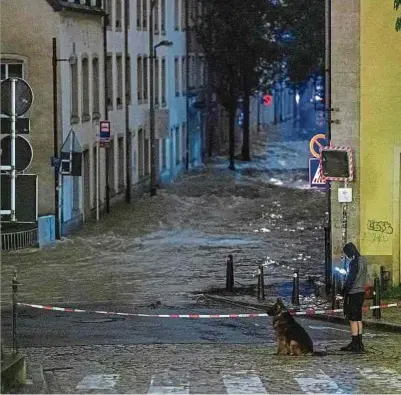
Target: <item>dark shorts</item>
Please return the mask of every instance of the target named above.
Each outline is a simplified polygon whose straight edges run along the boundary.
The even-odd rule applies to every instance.
[[[362,321],[362,309],[364,301],[364,294],[363,292],[361,293],[349,294],[347,297],[347,306],[346,310],[347,312],[346,314],[349,321]]]

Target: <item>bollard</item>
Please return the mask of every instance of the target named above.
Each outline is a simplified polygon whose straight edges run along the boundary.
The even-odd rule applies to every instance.
[[[226,283],[226,291],[231,292],[233,292],[234,282],[234,274],[233,261],[233,257],[230,253],[227,258],[227,264]]]
[[[265,300],[265,296],[264,277],[264,268],[262,264],[258,266],[258,299],[261,300],[259,299]]]
[[[374,281],[373,300],[373,305],[376,306],[380,306],[381,302],[380,287],[380,278],[375,277]],[[376,319],[381,319],[381,309],[379,308],[373,310],[373,317]]]
[[[339,282],[337,276],[335,272],[333,272],[332,277],[332,286],[331,301],[332,309],[338,309],[340,304],[340,301],[336,299],[336,297],[339,292]]]
[[[17,334],[17,299],[18,287],[19,283],[17,280],[17,273],[15,268],[14,270],[12,282],[12,348],[15,355],[18,351]]]
[[[330,295],[331,290],[332,270],[331,254],[330,235],[330,231],[329,227],[325,227],[324,229],[325,239],[325,291],[327,296]]]
[[[300,293],[299,286],[299,269],[297,269],[294,271],[293,278],[293,283],[292,300],[292,304],[298,305],[300,304],[299,299],[299,291]]]
[[[391,277],[390,271],[387,271],[385,267],[381,265],[380,270],[380,287],[381,293],[386,292],[389,288]]]

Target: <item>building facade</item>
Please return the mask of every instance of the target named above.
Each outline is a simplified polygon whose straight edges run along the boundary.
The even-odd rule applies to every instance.
[[[355,0],[344,2],[340,0],[333,0],[331,25],[332,45],[331,80],[332,88],[332,107],[340,110],[332,114],[333,120],[339,123],[332,124],[331,145],[352,147],[355,155],[355,178],[351,185],[353,192],[353,202],[348,204],[347,221],[347,240],[355,242],[368,260],[371,273],[376,276],[380,271],[380,265],[390,272],[392,283],[397,285],[401,283],[400,220],[400,191],[401,134],[399,130],[398,110],[400,98],[399,82],[401,78],[401,52],[394,49],[400,47],[401,35],[394,30],[394,22],[397,16],[391,4],[385,5],[378,0],[361,1]],[[338,183],[332,182],[332,250],[334,260],[338,260],[341,253],[343,207],[337,200]]]
[[[94,205],[94,168],[93,147],[95,139],[94,134],[94,124],[103,117],[103,69],[102,10],[100,1],[95,0],[80,2],[75,1],[41,0],[30,2],[6,0],[1,3],[1,78],[14,77],[24,78],[32,88],[35,99],[26,116],[30,118],[31,128],[28,138],[33,148],[33,160],[26,173],[38,174],[38,215],[55,214],[61,224],[66,224],[66,231],[72,222],[82,222],[83,215],[87,216]],[[58,130],[57,141],[57,151],[61,148],[70,132],[75,136],[74,143],[77,148],[81,147],[93,153],[84,157],[84,177],[60,177],[58,207],[56,214],[56,186],[55,179],[58,175],[51,163],[55,153],[54,141],[56,128]],[[55,114],[54,109],[54,92],[55,86],[58,105]],[[55,81],[53,62],[54,54],[58,78]],[[31,34],[25,34],[30,26]],[[58,127],[54,127],[54,116]]]

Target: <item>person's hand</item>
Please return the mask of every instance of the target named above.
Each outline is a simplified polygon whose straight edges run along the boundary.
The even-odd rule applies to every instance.
[[[344,298],[344,297],[340,295],[336,295],[336,300],[343,300]]]

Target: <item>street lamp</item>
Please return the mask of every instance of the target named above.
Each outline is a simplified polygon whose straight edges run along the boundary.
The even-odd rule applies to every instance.
[[[77,62],[77,57],[75,53],[75,48],[73,45],[73,54],[67,59],[63,59],[57,58],[57,41],[54,36],[52,39],[52,60],[53,82],[53,134],[54,132],[53,141],[53,146],[55,162],[54,183],[54,193],[55,215],[55,237],[58,241],[61,236],[60,222],[59,191],[59,165],[58,156],[59,158],[58,142],[59,138],[58,133],[58,77],[57,68],[58,62],[69,62],[70,65],[75,65]]]
[[[155,197],[156,193],[156,187],[157,181],[156,177],[157,173],[156,162],[156,149],[155,126],[155,118],[154,95],[154,64],[156,57],[156,48],[163,46],[170,47],[174,44],[168,40],[161,40],[158,44],[154,45],[153,37],[154,33],[154,26],[153,15],[156,3],[156,0],[152,0],[150,9],[149,28],[149,46],[150,68],[150,92],[149,115],[149,129],[151,149],[150,152],[151,169],[150,170],[150,195]]]

